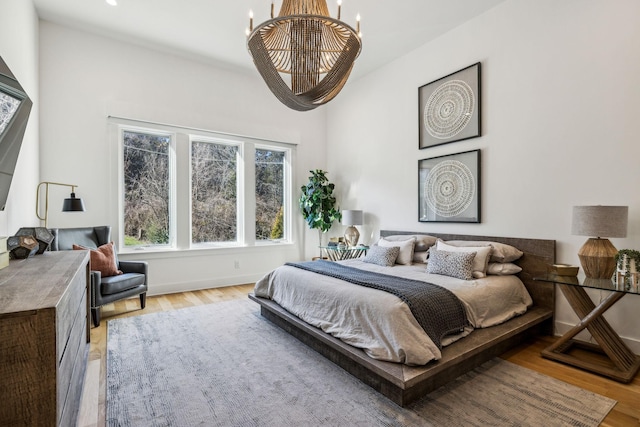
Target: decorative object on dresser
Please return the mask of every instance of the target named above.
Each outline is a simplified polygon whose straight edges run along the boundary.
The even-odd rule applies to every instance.
[[[54,237],[48,229],[44,227],[22,227],[16,232],[15,236],[33,236],[38,243],[39,247],[36,254],[41,254],[45,252],[49,247]]]
[[[572,235],[591,236],[579,250],[578,255],[583,269],[587,278],[602,279],[611,279],[616,269],[615,257],[617,250],[607,237],[626,237],[628,220],[628,206],[604,206],[598,205],[596,206],[574,206],[572,217]]]
[[[87,249],[91,256],[91,287],[90,302],[91,314],[94,326],[100,326],[100,307],[106,304],[123,299],[139,295],[141,309],[145,309],[146,301],[146,293],[148,289],[148,263],[143,261],[130,261],[116,260],[115,247],[111,239],[111,226],[99,226],[97,227],[88,227],[51,229],[54,239],[51,245],[51,251],[62,251],[73,250],[75,246],[80,249]]]
[[[481,211],[480,202],[480,149],[465,152],[420,160],[418,164],[419,192],[419,222],[456,222],[479,223]]]
[[[329,181],[326,175],[328,172],[318,169],[312,171],[307,184],[301,187],[302,194],[299,199],[299,206],[303,216],[310,229],[317,229],[319,238],[319,246],[322,247],[322,234],[328,231],[331,227],[334,221],[340,221],[341,217],[341,211],[336,205],[336,199],[333,193],[335,185]],[[320,249],[320,259],[322,256],[322,249]]]
[[[1,295],[0,314],[0,376],[2,384],[0,388],[0,426],[75,426],[77,420],[88,357],[90,336],[88,316],[89,285],[89,255],[85,252],[47,252],[42,255],[26,260],[15,260],[5,269],[0,270]]]
[[[34,255],[37,253],[39,246],[38,241],[32,236],[26,235],[28,236],[12,236],[7,239],[7,247],[10,253],[11,259],[25,259]]]
[[[363,210],[342,210],[342,224],[348,226],[346,230],[344,235],[345,241],[349,247],[353,247],[357,246],[359,240],[360,234],[358,230],[355,226],[358,225],[363,225]]]
[[[49,201],[49,186],[51,185],[71,187],[71,193],[69,198],[64,199],[62,210],[64,212],[84,212],[85,208],[82,199],[76,197],[75,192],[76,185],[45,181],[44,182],[40,182],[37,188],[36,201],[36,214],[38,218],[44,222],[44,227],[47,228]],[[45,186],[45,209],[44,216],[40,216],[40,207],[39,203],[40,199],[40,190],[43,185]]]
[[[480,136],[480,62],[427,84],[419,88],[419,148],[421,149]]]
[[[305,111],[313,109],[330,101],[341,91],[349,76],[355,61],[361,50],[360,17],[356,16],[357,26],[356,30],[340,20],[340,0],[336,19],[329,16],[326,0],[284,0],[278,16],[274,16],[274,4],[271,2],[271,19],[264,22],[253,30],[253,12],[250,10],[250,25],[247,31],[247,46],[255,65],[268,87],[279,100],[288,107],[298,111]]]

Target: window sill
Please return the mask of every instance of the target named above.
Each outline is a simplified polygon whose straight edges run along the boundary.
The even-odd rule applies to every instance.
[[[288,241],[281,241],[277,242],[257,242],[253,246],[234,244],[200,245],[189,248],[148,247],[126,248],[118,248],[118,256],[125,258],[129,258],[129,256],[142,256],[155,259],[164,258],[172,258],[184,256],[208,256],[223,255],[239,253],[250,253],[254,252],[259,253],[272,250],[277,247],[287,250],[295,246],[295,243]]]

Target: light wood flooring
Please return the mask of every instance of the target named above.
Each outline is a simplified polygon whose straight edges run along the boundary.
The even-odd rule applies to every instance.
[[[252,284],[206,290],[148,297],[146,308],[140,311],[139,298],[122,301],[103,307],[101,325],[97,328],[92,328],[89,362],[83,394],[83,399],[78,426],[105,426],[106,365],[106,326],[109,319],[133,316],[205,304],[211,304],[222,301],[247,297],[253,288]],[[551,344],[555,338],[549,337],[542,337],[503,354],[503,358],[519,365],[608,397],[617,400],[617,404],[603,422],[601,426],[640,426],[640,374],[629,384],[623,384],[568,366],[540,357],[541,350]]]

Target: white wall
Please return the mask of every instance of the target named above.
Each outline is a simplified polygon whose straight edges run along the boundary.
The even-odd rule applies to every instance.
[[[39,181],[39,164],[38,141],[39,116],[38,107],[39,102],[38,89],[38,19],[31,1],[19,0],[0,0],[0,55],[8,66],[32,101],[33,105],[24,137],[8,197],[5,210],[0,212],[0,236],[13,236],[20,227],[39,225],[35,214],[35,194],[37,185]]]
[[[640,248],[640,194],[636,188],[640,178],[639,158],[640,66],[640,2],[633,0],[535,0],[513,0],[504,3],[362,79],[348,83],[346,90],[329,105],[327,122],[328,170],[335,176],[342,207],[365,210],[365,239],[378,232],[380,228],[553,239],[557,240],[557,262],[580,264],[576,253],[587,237],[570,235],[572,205],[629,205],[629,227],[627,239],[611,239],[616,248]],[[422,150],[418,150],[418,87],[478,61],[482,62],[482,137]],[[482,224],[418,223],[417,160],[479,148],[482,152]],[[640,335],[637,312],[640,296],[628,295],[605,315],[640,354]],[[555,322],[559,333],[578,320],[559,292]],[[591,292],[597,303],[607,293]]]
[[[68,197],[69,189],[62,187],[52,187],[50,195],[52,206],[49,212],[49,227],[65,227],[107,224],[118,227],[116,148],[108,136],[107,119],[110,115],[270,139],[298,144],[294,177],[294,190],[307,180],[308,170],[325,167],[325,111],[321,109],[305,113],[293,112],[278,102],[261,80],[257,72],[240,74],[218,69],[186,59],[42,21],[40,25],[41,137],[42,179],[78,185],[75,193],[85,201],[87,212],[70,214],[53,207],[54,200]],[[192,251],[180,253],[122,255],[122,259],[144,259],[150,262],[150,293],[154,294],[242,283],[251,283],[273,268],[288,260],[301,259],[305,243],[313,248],[318,237],[312,232],[306,232],[301,219],[294,207],[296,242],[284,247],[261,247]],[[235,261],[239,261],[240,269],[235,269]]]

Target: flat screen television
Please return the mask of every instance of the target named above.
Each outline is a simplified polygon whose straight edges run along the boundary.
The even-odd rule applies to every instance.
[[[31,101],[2,58],[0,56],[0,210],[4,210],[24,135],[32,105]]]

